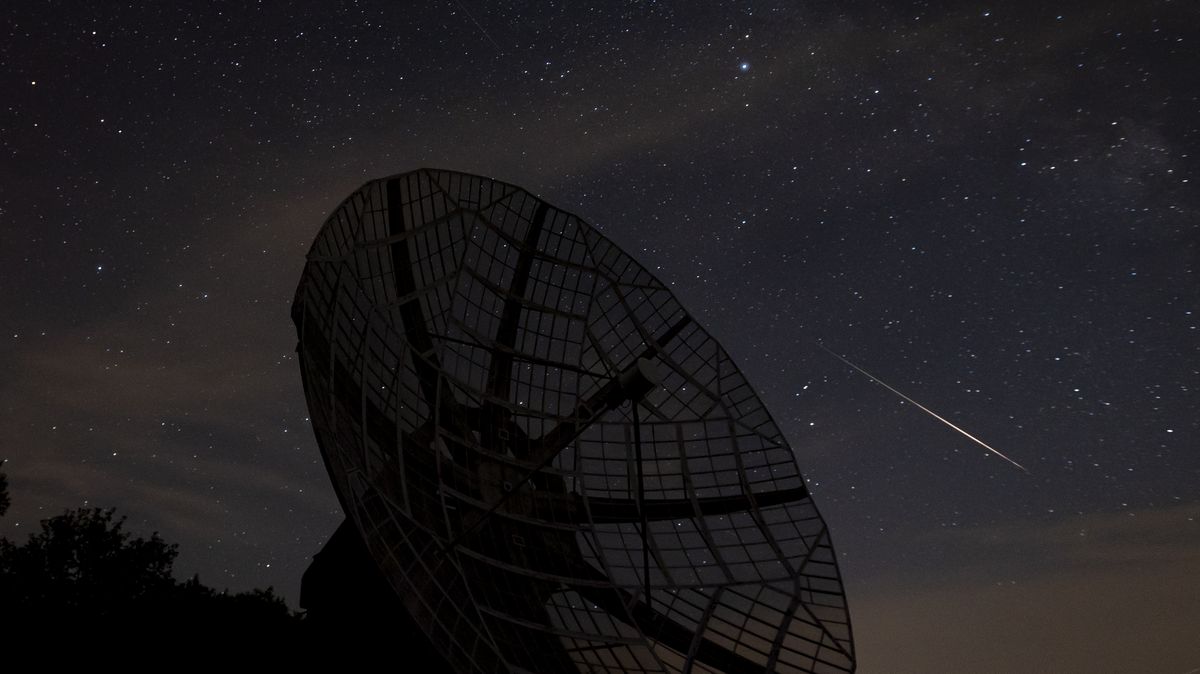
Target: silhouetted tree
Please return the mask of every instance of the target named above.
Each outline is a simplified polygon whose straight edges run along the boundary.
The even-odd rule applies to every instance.
[[[148,631],[170,630],[190,634],[233,634],[247,629],[284,635],[300,620],[271,588],[236,594],[218,592],[201,584],[197,576],[181,584],[174,579],[171,568],[178,553],[175,544],[168,544],[155,533],[148,538],[136,537],[124,530],[125,518],[115,518],[113,509],[76,509],[42,521],[40,530],[21,546],[0,537],[0,620],[8,628],[65,630],[79,628],[93,631],[132,627]]]
[[[155,533],[148,539],[133,536],[123,530],[124,518],[114,519],[113,510],[78,509],[41,521],[41,531],[31,535],[24,545],[18,546],[6,540],[0,543],[0,601],[26,618],[52,617],[56,620],[100,618],[128,611],[136,603],[169,595],[176,584],[170,572],[177,553],[176,546],[167,544]]]
[[[158,601],[151,612],[160,617],[166,615],[177,623],[208,631],[218,628],[224,632],[247,630],[279,632],[291,628],[300,618],[288,608],[284,599],[275,594],[272,587],[233,594],[217,591],[202,584],[197,575],[177,585],[173,594],[164,602]]]

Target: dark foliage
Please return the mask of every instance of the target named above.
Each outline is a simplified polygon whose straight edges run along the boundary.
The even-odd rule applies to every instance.
[[[151,653],[170,654],[174,666],[183,652],[204,659],[215,657],[269,656],[274,664],[291,663],[306,669],[337,651],[340,665],[366,664],[391,654],[381,644],[401,645],[405,656],[395,667],[400,672],[430,673],[448,671],[371,564],[343,570],[356,577],[336,579],[334,600],[317,621],[290,610],[284,600],[270,588],[235,594],[207,588],[196,575],[180,583],[171,574],[178,549],[154,533],[148,539],[131,534],[112,509],[75,509],[41,521],[39,529],[20,545],[0,536],[0,644],[4,645],[0,671],[19,653],[69,661],[80,658],[95,666],[145,662]],[[361,642],[365,637],[381,646],[375,650],[342,652],[339,645]],[[7,506],[6,485],[0,473],[0,504]],[[369,587],[365,596],[354,592]]]
[[[5,540],[0,549],[0,592],[5,604],[57,615],[105,615],[136,602],[166,595],[175,587],[170,568],[177,554],[175,546],[167,544],[155,534],[149,539],[133,538],[123,530],[123,519],[114,521],[112,510],[80,509],[42,521],[42,531],[31,536],[25,545],[17,546]]]
[[[31,535],[23,546],[0,538],[0,620],[8,629],[74,629],[109,631],[122,628],[234,634],[243,629],[278,632],[289,630],[300,620],[270,588],[237,594],[218,592],[201,584],[197,577],[178,583],[171,573],[178,546],[164,542],[156,533],[147,538],[136,537],[124,530],[124,518],[115,519],[113,510],[77,509],[42,521],[40,531]]]

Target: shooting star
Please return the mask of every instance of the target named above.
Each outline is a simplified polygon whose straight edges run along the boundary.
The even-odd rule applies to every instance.
[[[828,353],[859,372],[871,380],[889,390],[964,436],[1028,474],[1031,472],[1022,465],[951,422],[868,372],[859,366],[821,344],[817,345]]]
[[[462,4],[461,0],[454,0],[459,7],[486,38],[493,44],[497,51],[503,54],[503,50],[500,45],[496,42],[479,21],[475,19],[474,15]]]

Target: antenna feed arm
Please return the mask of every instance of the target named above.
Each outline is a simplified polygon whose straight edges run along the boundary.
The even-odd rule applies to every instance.
[[[656,365],[648,359],[639,357],[630,367],[620,374],[618,378],[615,398],[618,405],[626,400],[637,402],[653,390],[662,386],[663,381]],[[617,405],[611,405],[614,399],[610,398],[610,405],[614,407]]]

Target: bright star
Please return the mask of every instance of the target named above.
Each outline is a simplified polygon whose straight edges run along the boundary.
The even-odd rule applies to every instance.
[[[747,62],[744,61],[740,63],[738,67],[740,71],[745,72],[749,70],[751,65]]]

